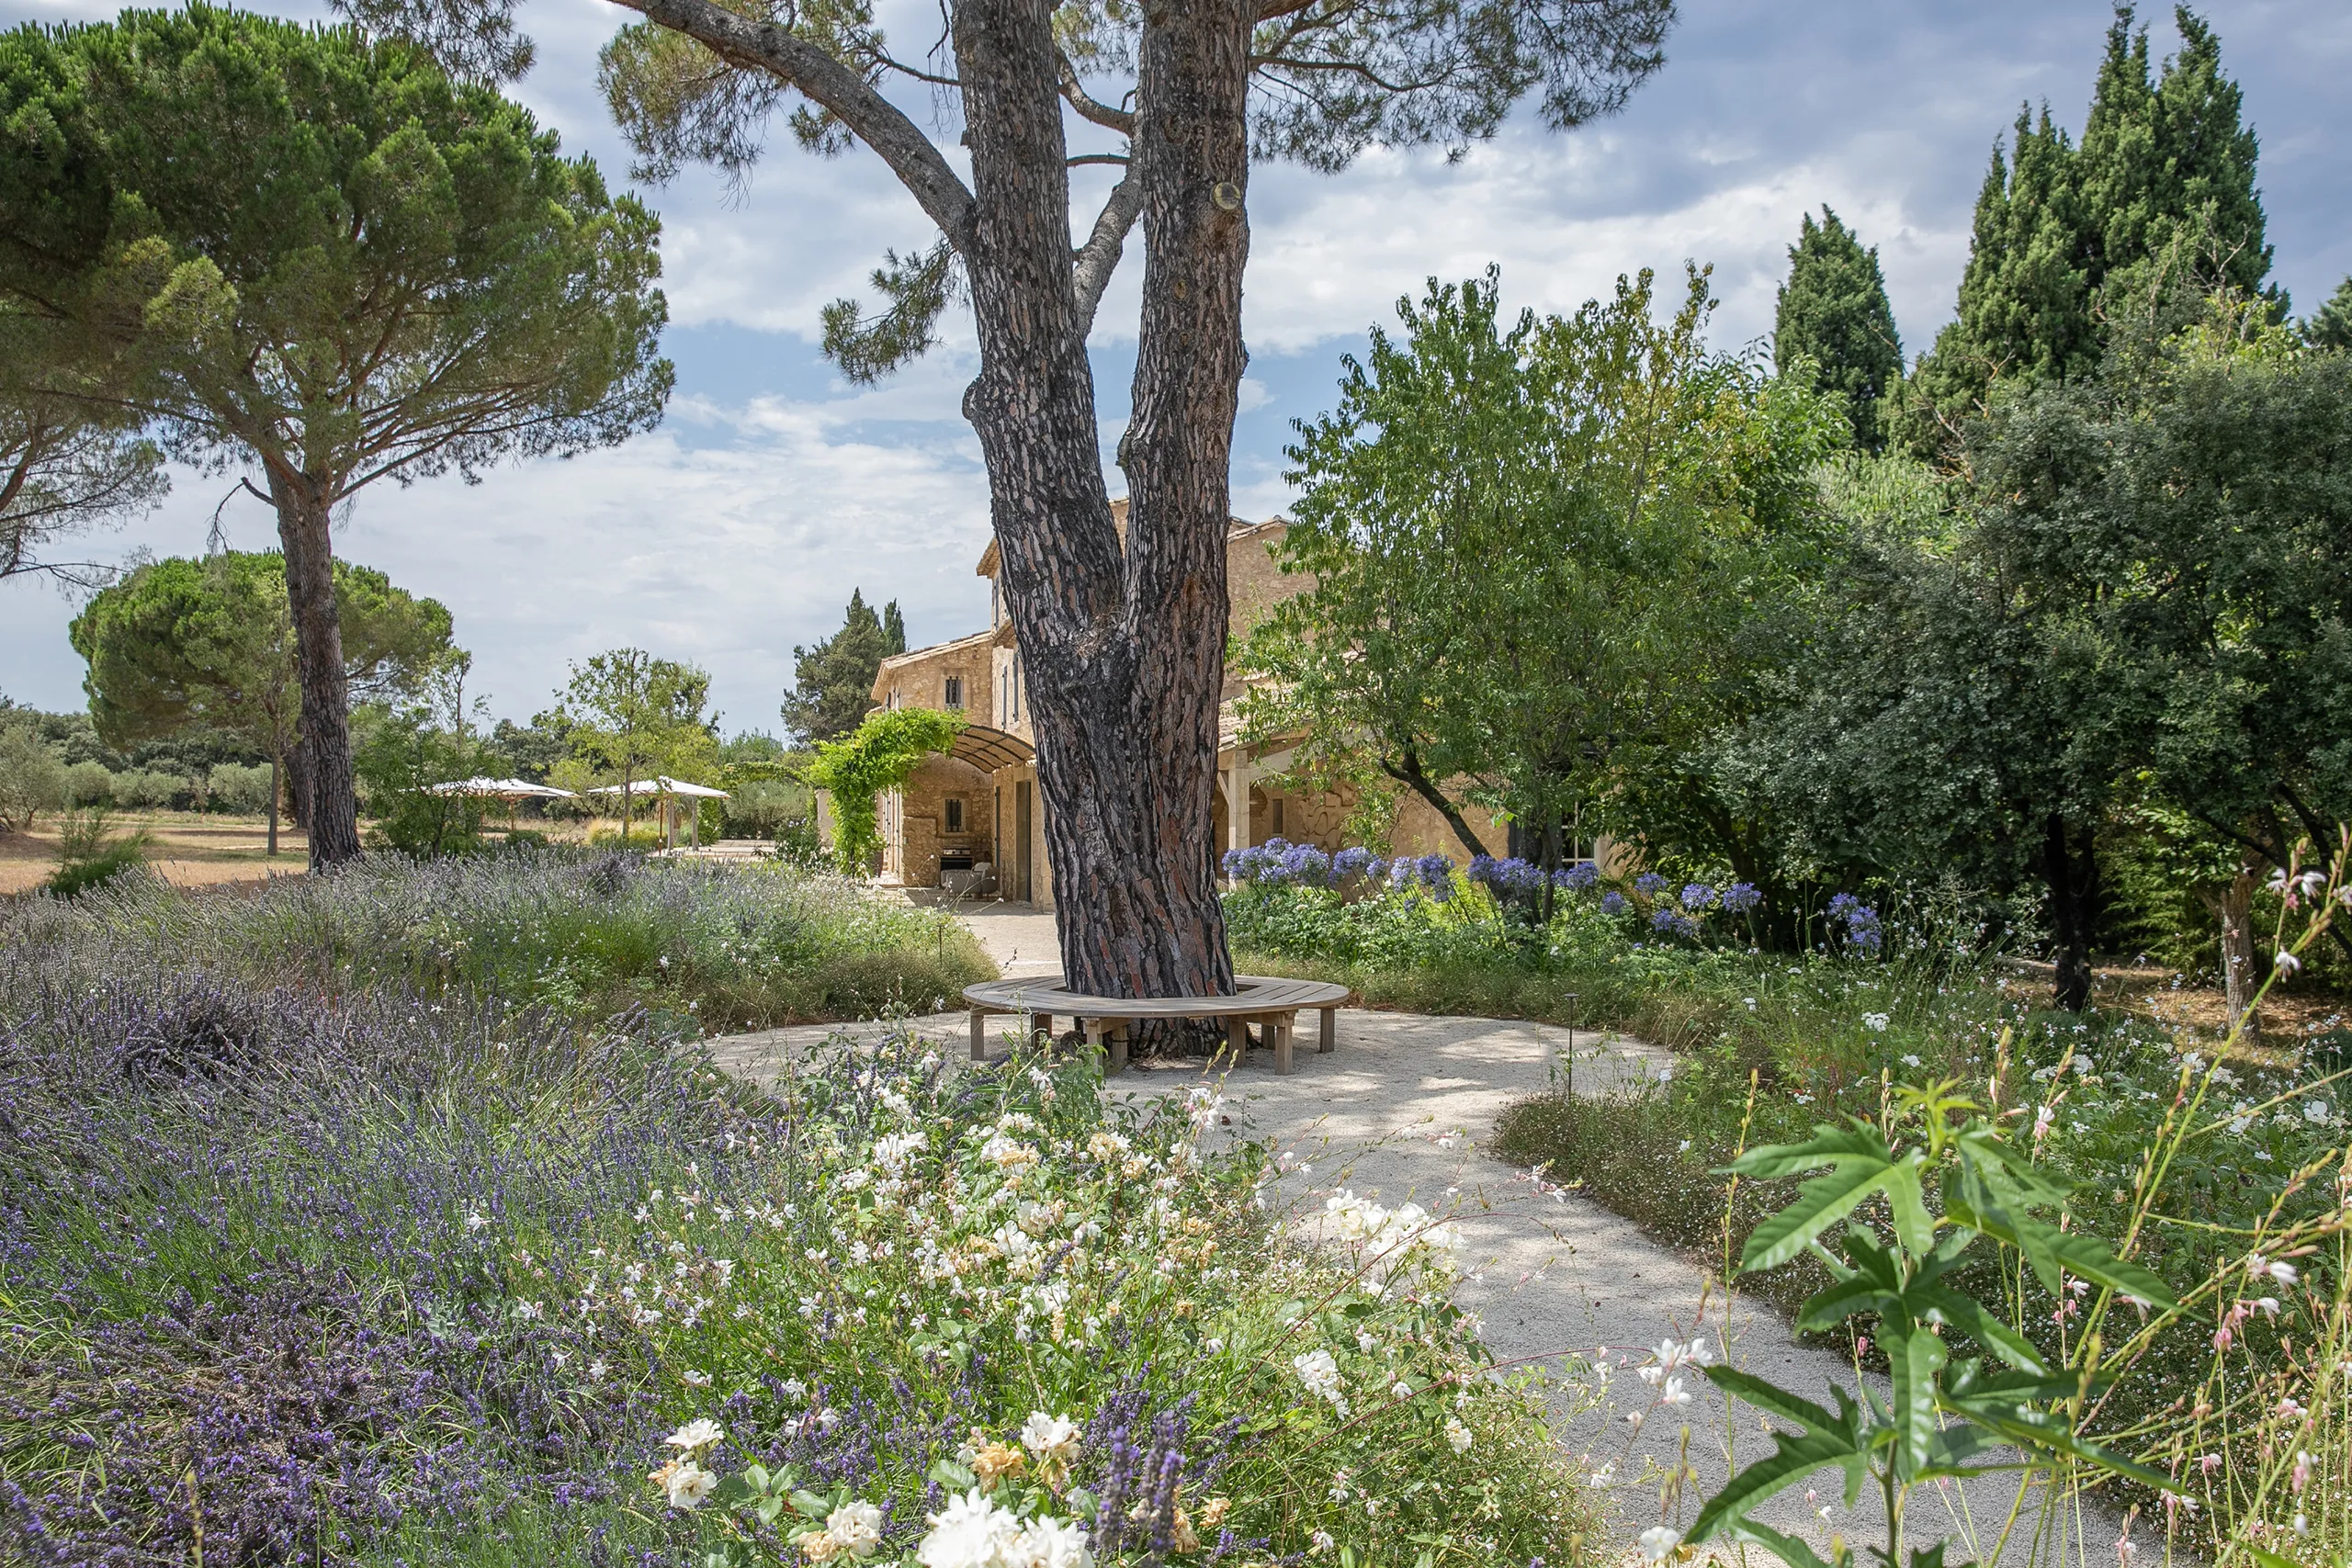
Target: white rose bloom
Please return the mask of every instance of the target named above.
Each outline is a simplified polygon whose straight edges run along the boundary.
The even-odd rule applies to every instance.
[[[1079,1443],[1080,1430],[1068,1417],[1034,1410],[1024,1424],[1020,1438],[1023,1446],[1041,1458],[1075,1450]]]
[[[1022,1529],[1016,1515],[998,1507],[977,1487],[962,1496],[951,1496],[945,1510],[929,1517],[930,1531],[917,1549],[916,1559],[925,1568],[1023,1568],[1014,1550]]]
[[[1015,1561],[1023,1568],[1091,1568],[1092,1560],[1085,1530],[1076,1522],[1040,1517],[1030,1522],[1014,1541]]]
[[[834,1509],[826,1519],[826,1531],[842,1549],[859,1558],[869,1556],[878,1549],[880,1542],[879,1531],[883,1517],[882,1510],[876,1506],[864,1501],[853,1501]]]
[[[691,1510],[708,1498],[717,1483],[717,1476],[690,1460],[678,1463],[665,1481],[668,1504],[673,1509]]]
[[[709,1418],[698,1418],[683,1426],[664,1440],[666,1445],[692,1452],[717,1443],[724,1435],[724,1427]]]

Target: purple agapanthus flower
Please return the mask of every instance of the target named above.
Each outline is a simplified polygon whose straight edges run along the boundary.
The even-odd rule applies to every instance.
[[[1693,883],[1685,886],[1681,891],[1680,901],[1685,910],[1700,910],[1714,908],[1721,897],[1713,886],[1703,883]]]
[[[1680,910],[1670,907],[1659,907],[1653,914],[1651,922],[1653,930],[1663,933],[1687,938],[1695,938],[1700,931],[1695,920]]]
[[[1623,894],[1612,889],[1604,893],[1599,902],[1603,914],[1613,916],[1623,915],[1628,908],[1628,902]]]
[[[1634,884],[1635,889],[1645,897],[1654,897],[1668,886],[1668,879],[1656,872],[1645,872],[1636,877]]]
[[[1722,906],[1729,912],[1744,912],[1757,907],[1762,901],[1762,895],[1753,885],[1743,881],[1733,883],[1722,892]]]
[[[1598,868],[1593,862],[1587,860],[1564,868],[1555,874],[1555,886],[1571,891],[1583,891],[1594,886],[1599,876]]]

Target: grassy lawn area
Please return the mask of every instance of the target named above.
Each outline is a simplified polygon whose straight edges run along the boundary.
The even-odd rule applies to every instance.
[[[1426,1215],[1365,1207],[1356,1246],[1332,1253],[1284,1245],[1253,1199],[1270,1175],[1262,1152],[1204,1153],[1211,1097],[1105,1108],[1091,1066],[1025,1061],[955,1076],[919,1041],[832,1053],[764,1099],[712,1068],[692,1043],[704,1025],[913,1001],[985,966],[953,925],[804,873],[546,853],[419,865],[384,860],[224,900],[131,882],[69,903],[25,898],[0,907],[0,1558],[24,1562],[496,1564],[944,1561],[979,1540],[1007,1563],[1287,1561],[1468,1564],[1597,1562],[1593,1517],[1525,1378],[1500,1378],[1447,1299],[1457,1247]]]

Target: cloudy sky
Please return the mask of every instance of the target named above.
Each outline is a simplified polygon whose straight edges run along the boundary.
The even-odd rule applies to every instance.
[[[338,535],[337,550],[447,604],[495,713],[522,718],[544,705],[573,659],[625,643],[706,666],[728,729],[773,728],[794,645],[827,635],[853,588],[900,603],[917,644],[960,635],[983,621],[987,596],[971,570],[987,538],[985,481],[956,399],[974,368],[968,327],[957,322],[931,358],[876,389],[844,385],[817,353],[817,313],[825,300],[858,291],[885,248],[925,243],[922,216],[873,157],[811,160],[782,136],[742,192],[699,172],[643,194],[661,213],[677,390],[662,427],[615,450],[503,468],[472,488],[453,478],[363,492]],[[1253,357],[1236,444],[1235,509],[1255,518],[1285,505],[1282,449],[1293,422],[1328,408],[1342,355],[1430,276],[1456,280],[1498,262],[1510,303],[1567,310],[1630,269],[1712,263],[1721,299],[1717,341],[1733,347],[1769,333],[1775,291],[1803,211],[1828,203],[1879,249],[1906,349],[1925,344],[1951,313],[1973,200],[1994,141],[2029,99],[2078,132],[2110,7],[2098,0],[1686,0],[1665,69],[1618,119],[1561,137],[1523,117],[1455,164],[1438,153],[1372,154],[1338,177],[1278,167],[1254,175],[1245,329]],[[2277,276],[2308,310],[2352,269],[2352,162],[2342,155],[2342,84],[2352,79],[2352,8],[2336,0],[2212,0],[2209,12],[2257,132]],[[526,0],[540,62],[514,92],[619,181],[629,161],[594,87],[595,51],[626,16],[602,0]],[[51,709],[80,706],[80,668],[63,636],[75,605],[39,581],[0,582],[0,694]],[[154,515],[97,541],[105,555],[197,553],[232,479],[184,473]],[[1116,435],[1133,368],[1134,247],[1092,342],[1106,430]],[[0,0],[0,23],[96,18],[113,8],[86,0]],[[273,546],[274,519],[243,495],[220,513],[233,547]],[[928,43],[937,12],[913,0],[882,0],[904,51]],[[2158,54],[2170,52],[2169,11],[2153,9]]]

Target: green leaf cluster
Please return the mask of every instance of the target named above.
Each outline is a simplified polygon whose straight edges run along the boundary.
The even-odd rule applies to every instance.
[[[876,803],[882,791],[900,786],[927,755],[948,749],[966,724],[962,715],[919,707],[876,710],[843,739],[819,743],[816,761],[808,766],[804,775],[809,784],[830,793],[834,821],[836,860],[845,874],[861,874],[881,845]]]
[[[1886,1508],[1889,1567],[1903,1562],[1904,1504],[1912,1487],[1949,1478],[2073,1461],[2161,1489],[2173,1483],[2081,1436],[2076,1423],[2104,1384],[2096,1334],[2067,1365],[2053,1364],[2011,1321],[1971,1297],[1952,1279],[1970,1248],[1986,1240],[2032,1270],[2053,1296],[2073,1280],[2100,1292],[2099,1309],[2119,1294],[2161,1311],[2178,1304],[2161,1279],[2058,1218],[2070,1192],[1948,1083],[1902,1091],[1904,1107],[1925,1129],[1920,1142],[1900,1145],[1872,1123],[1820,1124],[1804,1143],[1759,1146],[1736,1158],[1722,1174],[1760,1180],[1812,1174],[1790,1205],[1752,1231],[1739,1260],[1743,1273],[1770,1269],[1808,1252],[1830,1270],[1833,1282],[1802,1305],[1797,1326],[1815,1332],[1867,1318],[1891,1369],[1885,1391],[1833,1389],[1834,1412],[1738,1369],[1711,1365],[1704,1372],[1724,1393],[1796,1427],[1776,1434],[1774,1453],[1739,1472],[1700,1512],[1683,1539],[1693,1545],[1713,1539],[1757,1543],[1800,1568],[1825,1568],[1811,1546],[1754,1519],[1755,1507],[1825,1468],[1840,1472],[1849,1509],[1873,1482]],[[1946,1336],[1963,1335],[1983,1353],[1956,1358]],[[1872,1201],[1884,1205],[1882,1224],[1853,1217]],[[1913,1568],[1939,1561],[1939,1544],[1913,1554]]]

